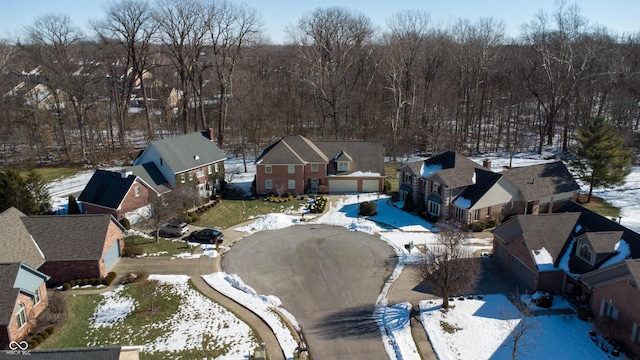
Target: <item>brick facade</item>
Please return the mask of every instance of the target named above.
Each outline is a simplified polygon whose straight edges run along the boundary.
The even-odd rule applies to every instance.
[[[20,341],[25,340],[30,333],[36,329],[37,321],[38,316],[44,311],[48,305],[48,301],[45,283],[44,282],[39,286],[40,300],[35,306],[31,297],[23,293],[19,293],[19,294],[14,305],[14,312],[12,315],[11,321],[6,328],[0,328],[0,348],[6,349],[11,341]],[[26,323],[22,327],[18,327],[16,316],[19,303],[25,306]]]
[[[260,164],[256,166],[256,192],[259,194],[267,194],[272,193],[279,195],[289,192],[293,194],[302,194],[307,192],[311,187],[311,183],[312,179],[318,179],[318,186],[327,185],[326,172],[326,164],[317,164],[318,171],[311,171],[311,164],[301,165],[292,165],[293,169],[293,173],[289,172],[289,165],[264,165]],[[268,187],[268,181],[271,181],[271,188]],[[288,186],[293,184],[293,187]]]
[[[635,338],[638,339],[640,330],[640,314],[638,311],[638,305],[640,302],[640,292],[638,288],[632,285],[629,279],[624,279],[594,288],[592,292],[591,309],[594,315],[600,316],[603,301],[617,310],[617,323],[620,325],[621,335],[619,340],[623,341],[625,346],[634,353],[636,357],[640,357],[640,344],[631,339],[635,322],[637,328]]]

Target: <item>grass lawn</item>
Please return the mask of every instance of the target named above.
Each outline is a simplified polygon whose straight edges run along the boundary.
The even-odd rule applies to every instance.
[[[577,200],[581,205],[601,215],[609,218],[614,217],[616,218],[620,216],[620,209],[608,203],[601,198],[596,196],[592,196],[590,203],[584,203],[587,199],[587,194],[579,194]]]
[[[50,167],[52,168],[46,167],[41,168],[36,168],[35,171],[41,175],[45,182],[49,182],[60,179],[73,176],[82,171],[86,171],[87,169],[80,167],[64,167],[58,168]]]
[[[141,295],[137,288],[141,283],[127,284],[120,294],[132,298],[137,303],[135,311],[124,318],[122,322],[115,326],[97,327],[92,326],[91,318],[97,307],[104,298],[100,295],[76,295],[68,291],[67,301],[68,317],[66,323],[40,345],[38,349],[74,348],[81,347],[122,346],[148,344],[165,337],[168,329],[153,324],[166,324],[177,313],[185,300],[180,292],[172,291],[167,287],[160,287],[161,294],[155,297],[154,304],[154,311],[150,311],[149,300],[146,296]],[[187,349],[177,352],[158,351],[154,353],[140,352],[140,359],[195,358],[202,359],[219,357],[226,349],[227,345],[218,341],[212,337],[205,337],[202,350],[198,349]],[[191,289],[195,288],[190,284]]]
[[[155,242],[155,238],[147,238],[140,236],[129,236],[125,238],[125,246],[130,247],[134,246],[140,249],[142,253],[151,254],[156,254],[166,256],[170,256],[186,252],[192,252],[193,248],[188,248],[186,241],[167,239],[160,237],[158,242]]]
[[[398,174],[397,169],[403,164],[400,162],[385,162],[385,178],[391,185],[391,191],[399,191],[399,182],[397,174]]]
[[[199,226],[225,229],[261,215],[277,212],[297,211],[306,202],[298,199],[281,203],[276,203],[263,200],[224,200],[207,212],[201,215],[198,221],[193,224]]]

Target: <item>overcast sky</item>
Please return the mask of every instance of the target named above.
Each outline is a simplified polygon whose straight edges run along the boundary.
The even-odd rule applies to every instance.
[[[481,17],[492,17],[505,21],[507,35],[514,37],[519,34],[522,25],[531,21],[540,10],[552,14],[556,8],[556,0],[531,0],[527,1],[513,0],[384,0],[247,0],[244,3],[256,9],[263,19],[263,31],[273,43],[281,43],[286,40],[285,30],[289,25],[296,24],[299,18],[319,7],[340,6],[362,12],[372,20],[373,24],[382,29],[391,15],[399,11],[417,9],[427,11],[431,16],[432,22],[446,25],[459,18],[474,21]],[[30,24],[40,15],[56,13],[68,14],[76,25],[85,27],[90,19],[102,18],[104,1],[98,0],[3,0],[0,15],[0,37],[13,37]],[[567,1],[568,4],[578,3],[583,15],[590,23],[602,25],[619,34],[640,32],[640,22],[638,18],[640,11],[640,0],[581,0],[576,2]]]

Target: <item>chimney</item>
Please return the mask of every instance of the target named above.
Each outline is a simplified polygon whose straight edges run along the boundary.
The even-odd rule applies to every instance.
[[[122,171],[121,172],[121,177],[123,178],[127,178],[128,176],[133,175],[132,171],[128,170],[124,170]]]
[[[482,166],[489,170],[491,170],[491,161],[488,159],[483,159],[483,161]]]
[[[214,129],[211,127],[210,126],[207,130],[208,136],[210,140],[210,141],[214,141],[215,140],[214,137]]]

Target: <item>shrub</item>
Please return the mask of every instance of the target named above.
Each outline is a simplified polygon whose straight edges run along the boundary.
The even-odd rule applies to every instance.
[[[191,216],[186,216],[185,221],[188,224],[192,223],[193,221]]]
[[[76,280],[70,280],[69,283],[71,287],[75,286],[76,284]]]
[[[43,338],[43,340],[45,340],[51,335],[48,332],[43,330],[44,331],[41,331],[37,334]]]
[[[28,344],[28,348],[30,349],[34,349],[38,344],[32,339],[27,342]]]
[[[48,326],[43,330],[45,331],[50,335],[52,335],[53,334],[55,330],[54,326]]]
[[[412,212],[416,209],[415,208],[412,196],[407,196],[406,195],[404,204],[403,209],[404,210],[408,212]]]
[[[64,283],[62,286],[63,291],[67,291],[71,289],[73,287],[68,283]]]
[[[119,221],[122,226],[127,230],[130,230],[131,226],[130,222],[126,217],[124,218],[123,218]]]
[[[102,281],[103,284],[109,286],[114,281],[117,276],[115,272],[109,272],[107,275]]]
[[[142,248],[135,246],[125,246],[123,253],[123,256],[128,257],[134,257],[142,255],[144,252]]]
[[[485,230],[486,229],[486,225],[485,223],[477,222],[478,221],[471,223],[469,226],[470,231],[475,232],[481,232]]]
[[[90,283],[90,279],[84,279],[81,281],[81,285],[84,286],[89,285]]]
[[[593,318],[593,314],[590,309],[586,308],[579,308],[577,311],[577,317],[582,320],[584,321],[588,321]]]
[[[34,341],[38,344],[43,343],[41,342],[45,339],[40,335],[38,335],[40,334],[36,335],[32,338],[33,340]]]
[[[357,214],[364,216],[371,216],[376,215],[377,211],[377,205],[375,202],[367,201],[366,201],[361,203],[359,209],[359,213]]]
[[[387,180],[385,180],[383,184],[383,192],[384,194],[388,194],[391,190],[391,183]]]
[[[553,300],[553,296],[551,293],[545,292],[537,291],[532,294],[531,299],[532,303],[538,307],[547,308],[551,307]]]
[[[492,228],[496,226],[496,220],[490,219],[492,220],[488,220],[486,224],[486,228]]]

